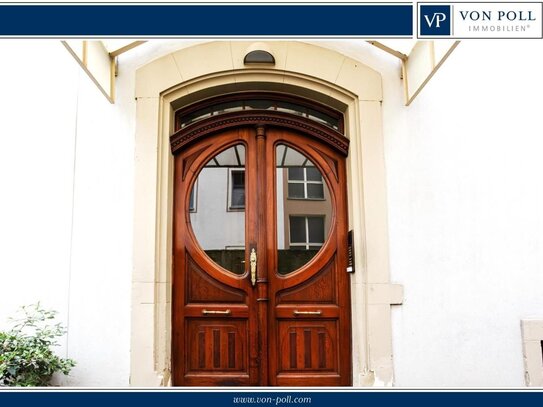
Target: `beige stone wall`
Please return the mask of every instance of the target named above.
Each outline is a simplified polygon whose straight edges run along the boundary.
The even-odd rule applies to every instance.
[[[530,387],[543,387],[543,320],[530,319],[521,321],[522,336],[523,342],[523,351],[525,371],[525,377],[526,385]]]
[[[348,195],[350,226],[355,232],[356,272],[352,277],[353,349],[353,381],[355,386],[388,385],[393,384],[390,305],[402,302],[402,287],[390,284],[389,277],[386,193],[381,108],[382,95],[381,78],[377,72],[355,60],[333,51],[300,42],[277,42],[255,43],[243,41],[222,41],[201,44],[166,55],[140,68],[136,73],[136,95],[137,102],[134,256],[131,352],[131,384],[135,386],[149,386],[168,385],[170,367],[171,297],[171,232],[173,179],[172,174],[172,160],[168,140],[173,128],[174,109],[206,97],[246,90],[266,90],[290,93],[313,99],[344,111],[346,136],[352,140],[348,160]],[[242,64],[246,53],[255,49],[266,49],[274,55],[277,64],[261,68],[247,67]]]

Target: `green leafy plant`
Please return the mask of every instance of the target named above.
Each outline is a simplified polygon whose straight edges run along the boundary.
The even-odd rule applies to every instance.
[[[72,359],[62,359],[53,352],[52,347],[58,346],[58,339],[66,333],[66,329],[59,323],[54,323],[57,311],[43,309],[39,303],[21,307],[18,316],[10,319],[13,325],[9,331],[0,331],[0,386],[48,386],[54,373],[59,372],[67,375],[76,364]]]

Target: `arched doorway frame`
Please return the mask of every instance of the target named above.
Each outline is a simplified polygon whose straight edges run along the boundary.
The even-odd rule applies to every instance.
[[[351,278],[353,350],[353,382],[354,386],[391,385],[393,381],[390,305],[401,303],[402,287],[389,282],[387,208],[381,108],[382,94],[380,74],[359,62],[327,49],[299,42],[272,42],[262,43],[221,41],[206,43],[183,49],[153,61],[138,70],[136,76],[135,198],[134,205],[134,268],[132,282],[131,386],[163,386],[169,384],[171,344],[171,256],[173,169],[169,138],[173,131],[174,111],[182,106],[209,97],[233,92],[262,90],[290,93],[308,98],[343,111],[345,120],[345,135],[351,140],[347,166],[349,227],[354,230],[355,264],[356,271]],[[243,65],[243,57],[249,51],[262,46],[276,57],[275,67],[248,68]]]

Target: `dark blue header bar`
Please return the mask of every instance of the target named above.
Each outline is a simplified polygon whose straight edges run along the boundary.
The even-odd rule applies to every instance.
[[[337,5],[309,4],[251,5],[187,5],[179,4],[153,5],[145,4],[109,5],[103,4],[0,5],[0,36],[21,37],[78,37],[249,37],[265,36],[270,37],[400,37],[413,35],[413,4],[359,4]]]

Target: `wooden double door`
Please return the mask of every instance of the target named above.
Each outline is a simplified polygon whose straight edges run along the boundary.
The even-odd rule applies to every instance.
[[[173,311],[172,365],[174,386],[342,386],[351,385],[351,333],[349,276],[347,272],[347,213],[345,157],[330,145],[297,131],[275,127],[250,126],[224,130],[190,145],[175,156]]]

